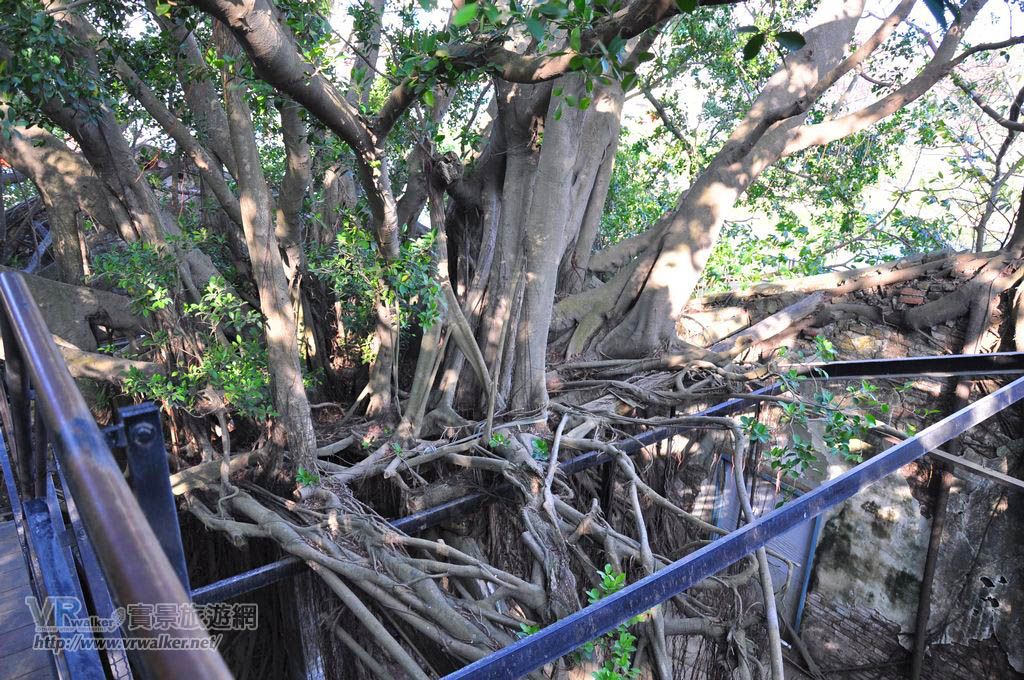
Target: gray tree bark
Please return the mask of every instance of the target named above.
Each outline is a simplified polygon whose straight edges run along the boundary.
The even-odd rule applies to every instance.
[[[283,432],[293,461],[309,470],[315,469],[316,440],[301,371],[294,312],[289,293],[289,288],[273,223],[271,198],[260,162],[243,80],[235,74],[225,71],[224,95],[233,150],[238,169],[242,222],[262,311],[266,320],[265,333],[274,407],[277,412],[277,433]],[[237,53],[233,38],[218,24],[215,31],[219,47],[227,54]]]

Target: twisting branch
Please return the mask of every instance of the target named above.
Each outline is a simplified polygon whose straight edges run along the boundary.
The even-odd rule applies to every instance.
[[[782,156],[791,155],[812,146],[824,145],[847,136],[872,125],[894,113],[922,96],[957,66],[975,53],[986,50],[997,49],[1024,42],[1024,36],[995,43],[987,43],[976,46],[954,57],[955,51],[969,27],[985,4],[987,0],[969,0],[962,9],[959,20],[952,25],[936,49],[932,58],[919,74],[895,91],[858,111],[827,122],[811,125],[803,125],[790,132]]]
[[[984,113],[1001,126],[1009,130],[1019,132],[1024,130],[1024,123],[1019,122],[1019,115],[1021,107],[1024,102],[1024,86],[1020,89],[1012,104],[1009,116],[1004,117],[981,98],[966,80],[954,73],[950,76],[953,81]]]

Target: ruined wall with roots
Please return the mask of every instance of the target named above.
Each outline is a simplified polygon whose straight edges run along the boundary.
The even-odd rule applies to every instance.
[[[915,621],[934,508],[933,484],[938,470],[928,458],[907,466],[826,514],[816,543],[800,634],[820,669],[858,680],[905,678],[915,632]],[[1024,669],[1024,587],[1024,550],[1019,539],[1024,513],[1024,495],[968,473],[957,472],[950,492],[935,573],[923,678],[1020,678]],[[814,314],[796,322],[783,335],[747,351],[766,353],[778,346],[812,355],[817,335],[831,340],[839,360],[959,353],[963,343],[963,321],[947,321],[931,328],[910,331],[900,323],[908,310],[945,297],[964,283],[964,273],[942,271],[919,278],[835,297]],[[766,295],[718,296],[694,304],[679,325],[695,344],[703,345],[775,313],[807,294],[778,291]],[[960,437],[960,453],[971,461],[1021,479],[1024,474],[1024,444],[1020,409],[1009,409]],[[889,406],[890,424],[899,429],[922,428],[946,415],[943,397],[948,388],[944,379],[873,379],[878,401]],[[1014,351],[1009,311],[1015,302],[1011,291],[1000,300],[980,341],[980,351]],[[796,486],[810,487],[849,468],[853,463],[827,456],[802,475]],[[762,451],[793,436],[777,409],[761,409],[760,418],[772,430],[773,442],[761,445]],[[995,381],[971,381],[971,401],[999,387]],[[820,385],[802,387],[809,393],[823,387],[841,394],[851,383],[822,380]],[[894,443],[889,440],[863,443],[865,458]],[[797,669],[803,665],[797,656],[792,677],[813,677]],[[777,475],[766,463],[761,470],[770,478]],[[807,435],[814,439],[816,424],[811,422]]]

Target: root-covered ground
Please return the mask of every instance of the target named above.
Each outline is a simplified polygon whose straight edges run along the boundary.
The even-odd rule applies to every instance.
[[[775,375],[775,366],[734,365],[723,355],[696,360],[670,355],[653,361],[602,361],[563,365],[551,419],[480,422],[439,432],[433,437],[403,444],[379,423],[346,422],[340,408],[323,407],[335,442],[320,448],[318,470],[266,469],[259,450],[191,468],[175,476],[176,491],[185,495],[189,510],[212,530],[226,533],[238,545],[254,539],[273,540],[284,553],[301,557],[338,598],[337,606],[354,625],[332,626],[336,637],[366,671],[381,677],[433,677],[481,657],[667,565],[726,532],[694,506],[694,485],[707,473],[708,459],[724,454],[743,463],[749,438],[737,419],[685,415],[699,407],[754,388]],[[561,662],[561,667],[656,672],[663,677],[681,677],[682,669],[724,677],[771,677],[770,665],[782,663],[774,596],[793,584],[773,582],[763,550],[619,629],[627,636],[603,638]],[[422,536],[408,536],[392,528],[384,518],[418,511],[477,489],[494,489],[503,482],[510,488],[490,507]],[[687,432],[631,456],[619,449],[634,433],[667,426],[683,426]],[[609,453],[611,463],[569,478],[559,472],[559,463],[587,450]],[[747,519],[751,512],[741,465],[736,465],[733,482]]]

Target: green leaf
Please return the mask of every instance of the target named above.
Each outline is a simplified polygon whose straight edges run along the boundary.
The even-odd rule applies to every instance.
[[[543,41],[545,33],[543,24],[537,19],[533,17],[530,17],[525,20],[526,28],[534,39],[539,42]]]
[[[536,11],[545,16],[554,19],[560,19],[566,16],[568,12],[568,10],[564,2],[553,0],[537,7]]]
[[[155,10],[158,16],[166,16],[170,14],[171,4],[166,2],[157,2],[155,6]]]
[[[750,60],[756,57],[761,50],[765,43],[766,37],[764,33],[757,33],[748,40],[743,49],[743,60]]]
[[[479,8],[478,4],[474,2],[475,3],[468,3],[456,12],[452,20],[452,24],[457,27],[462,27],[467,25],[476,19]]]
[[[435,105],[436,99],[434,94],[432,90],[426,90],[423,94],[423,100],[425,104],[429,107],[433,107]]]
[[[582,50],[581,37],[580,27],[576,27],[570,32],[569,42],[572,49],[578,52]]]
[[[676,4],[679,9],[681,13],[687,14],[691,13],[697,8],[698,4],[698,0],[676,0]]]
[[[299,466],[296,473],[296,480],[300,486],[316,486],[320,481],[320,476],[307,470],[303,467]]]
[[[781,47],[791,52],[796,51],[804,47],[806,43],[805,39],[799,32],[793,31],[784,31],[777,34],[777,41]]]

